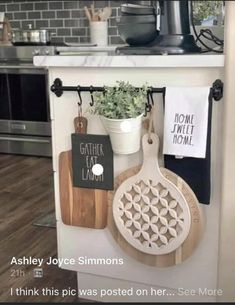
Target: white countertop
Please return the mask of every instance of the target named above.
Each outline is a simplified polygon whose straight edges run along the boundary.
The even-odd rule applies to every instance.
[[[143,55],[139,56],[135,55],[116,55],[112,53],[104,52],[91,52],[89,53],[83,52],[79,53],[73,53],[69,55],[43,56],[34,56],[34,66],[51,67],[70,67],[111,68],[163,68],[163,67],[167,68],[202,67],[224,67],[224,62],[225,56],[218,54],[207,54],[185,55]]]

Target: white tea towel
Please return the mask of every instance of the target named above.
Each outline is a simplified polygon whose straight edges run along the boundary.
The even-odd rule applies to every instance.
[[[0,12],[0,29],[3,29],[3,24],[5,16],[5,13],[4,12]]]
[[[166,87],[165,104],[164,133],[164,137],[163,154],[199,158],[205,158],[206,152],[207,133],[208,121],[208,111],[210,87]]]

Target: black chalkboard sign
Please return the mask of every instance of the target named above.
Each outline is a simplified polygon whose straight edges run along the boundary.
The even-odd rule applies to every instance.
[[[113,152],[109,136],[103,135],[81,134],[77,134],[73,133],[72,136],[72,158],[73,180],[73,186],[75,187],[92,188],[96,189],[113,190],[114,179],[113,168]]]

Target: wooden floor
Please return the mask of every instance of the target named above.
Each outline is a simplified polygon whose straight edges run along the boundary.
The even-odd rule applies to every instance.
[[[43,265],[44,276],[40,279],[33,276],[33,266],[10,266],[12,257],[17,257],[30,256],[47,260],[50,257],[56,256],[56,230],[52,228],[39,227],[33,226],[33,222],[38,218],[51,212],[54,208],[53,185],[52,159],[44,158],[4,155],[0,155],[0,302],[78,302],[77,297],[46,296],[42,296],[40,290],[46,287],[57,289],[61,292],[62,289],[70,287],[76,290],[76,273],[60,269],[56,266]],[[15,289],[20,287],[34,288],[39,289],[40,296],[10,296],[11,287],[15,292]],[[23,271],[18,271],[14,272],[15,269]]]

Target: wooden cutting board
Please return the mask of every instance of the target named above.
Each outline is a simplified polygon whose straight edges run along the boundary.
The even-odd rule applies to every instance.
[[[138,261],[147,265],[158,267],[167,267],[176,265],[182,262],[191,256],[197,247],[202,237],[204,229],[204,218],[198,201],[194,193],[186,182],[174,173],[164,168],[160,168],[162,174],[179,188],[180,188],[183,195],[184,195],[189,207],[191,216],[191,224],[188,236],[180,247],[171,253],[162,255],[153,255],[144,253],[139,251],[128,243],[123,237],[120,233],[116,226],[113,216],[113,198],[116,191],[121,184],[127,179],[132,176],[137,174],[140,170],[142,166],[138,166],[129,169],[119,175],[115,180],[115,185],[113,191],[109,191],[108,198],[108,227],[113,237],[122,249],[127,254]]]
[[[180,189],[162,175],[158,163],[158,154],[160,142],[158,136],[152,132],[150,136],[147,132],[142,138],[143,158],[143,164],[139,172],[126,180],[121,184],[114,195],[113,204],[113,212],[115,223],[123,237],[134,247],[138,250],[147,254],[160,255],[171,253],[183,243],[189,233],[191,222],[191,214],[187,202]]]
[[[108,192],[105,190],[92,189],[84,188],[73,187],[72,176],[72,150],[69,151],[61,152],[59,156],[59,177],[60,199],[61,215],[63,223],[67,225],[91,228],[98,229],[102,229],[106,227],[107,223],[107,196]],[[86,133],[87,127],[87,122],[83,117],[82,126],[79,125],[78,118],[76,118],[74,122],[75,128],[75,133]]]

